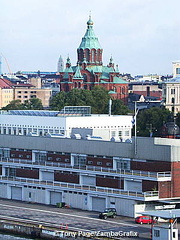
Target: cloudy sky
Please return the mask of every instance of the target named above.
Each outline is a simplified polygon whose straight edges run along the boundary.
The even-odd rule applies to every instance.
[[[180,5],[180,0],[90,0],[88,1],[82,0],[0,0],[0,52],[2,60],[2,69],[3,73],[7,73],[9,69],[13,72],[20,71],[56,71],[59,56],[61,55],[65,63],[68,55],[73,66],[77,61],[77,49],[86,31],[86,24],[91,10],[91,16],[94,23],[94,31],[103,49],[103,64],[107,65],[111,56],[113,57],[114,63],[119,65],[119,69],[121,73],[129,73],[133,75],[142,74],[172,74],[172,61],[180,60],[180,17],[179,13]]]

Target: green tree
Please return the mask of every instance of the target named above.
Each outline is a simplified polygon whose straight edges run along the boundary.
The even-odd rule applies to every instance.
[[[172,117],[172,113],[167,109],[163,108],[153,107],[153,108],[142,110],[138,113],[137,118],[137,123],[136,121],[137,127],[137,135],[140,136],[150,136],[150,134],[151,132],[153,136],[161,136],[161,130],[164,123],[169,121]]]
[[[176,116],[176,120],[175,118],[176,123],[178,126],[179,128],[180,126],[180,112],[178,112]]]
[[[66,106],[66,97],[67,93],[65,92],[60,92],[53,97],[52,98],[50,101],[50,109],[56,111],[61,111],[59,110],[63,109],[64,106]]]
[[[24,109],[24,107],[22,103],[21,104],[21,100],[12,100],[8,105],[2,108],[2,110],[20,110]]]
[[[112,111],[112,114],[117,115],[124,115],[128,114],[129,110],[127,106],[121,101],[123,100],[116,99],[114,100],[112,100],[112,109],[111,107]]]
[[[33,99],[26,100],[23,105],[24,109],[29,110],[42,110],[43,108],[42,101],[38,98],[31,98]]]
[[[108,93],[108,92],[105,88],[97,86],[95,87],[91,90],[93,98],[93,102],[91,106],[92,108],[92,113],[93,113],[97,114],[108,113],[108,107],[110,96]]]

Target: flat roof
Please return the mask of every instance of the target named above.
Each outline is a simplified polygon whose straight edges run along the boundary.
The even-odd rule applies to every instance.
[[[180,209],[172,209],[170,210],[159,210],[149,211],[141,212],[142,215],[144,215],[158,217],[166,219],[176,218],[180,218]]]

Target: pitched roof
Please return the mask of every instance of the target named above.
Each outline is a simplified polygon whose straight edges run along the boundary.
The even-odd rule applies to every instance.
[[[0,79],[0,88],[4,88],[2,89],[7,88],[12,88],[12,83],[8,80],[1,78]]]
[[[74,76],[73,79],[83,79],[83,77],[81,73],[79,63],[76,68],[76,71]]]

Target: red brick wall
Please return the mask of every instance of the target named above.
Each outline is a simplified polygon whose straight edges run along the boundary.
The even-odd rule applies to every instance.
[[[30,151],[22,151],[10,150],[10,158],[19,159],[27,159],[32,160],[32,152]],[[28,156],[30,157],[27,157]]]
[[[106,168],[112,168],[113,166],[113,160],[109,158],[99,158],[91,157],[87,157],[87,165],[94,166],[96,166]],[[88,161],[92,161],[93,162],[92,164],[88,164]],[[102,165],[98,165],[98,162],[102,162]],[[109,163],[112,165],[107,165],[107,163]]]
[[[156,97],[160,99],[162,98],[162,91],[150,91],[149,95],[153,97]],[[140,95],[147,96],[147,91],[133,91],[133,93]]]
[[[16,177],[29,178],[35,179],[39,179],[39,170],[37,169],[38,170],[34,169],[33,170],[29,169],[20,169],[16,168]]]
[[[171,163],[172,169],[172,197],[180,197],[180,162],[173,162]]]
[[[53,162],[66,163],[68,163],[66,164],[70,163],[70,155],[58,154],[48,153],[47,156],[47,161]],[[65,160],[69,159],[69,161],[68,162]]]
[[[100,176],[96,177],[96,186],[104,187],[115,188],[120,189],[124,189],[124,180],[122,179],[118,179],[99,177]]]
[[[152,162],[145,162],[135,161],[131,161],[131,170],[149,171],[154,172],[158,172],[171,171],[171,163],[169,162],[156,161]]]
[[[159,198],[170,198],[171,196],[171,182],[169,181],[166,182],[162,181],[164,182],[159,182],[158,185],[159,194]]]
[[[74,183],[79,184],[79,176],[78,174],[74,174],[69,172],[62,172],[64,173],[57,171],[55,171],[54,176],[54,180],[57,181],[61,182]]]

